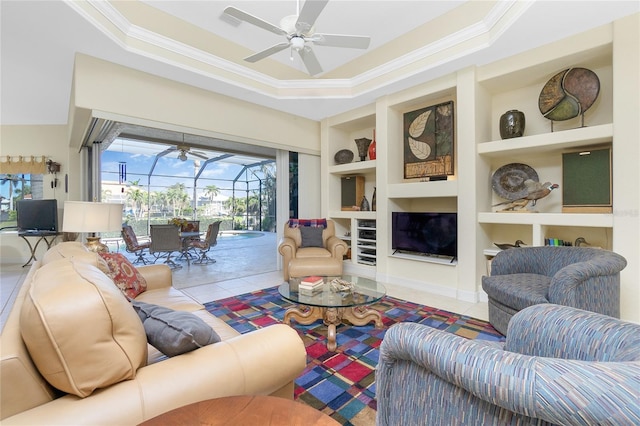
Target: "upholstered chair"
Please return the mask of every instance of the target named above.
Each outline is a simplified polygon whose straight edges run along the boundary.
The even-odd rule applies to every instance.
[[[625,258],[613,252],[601,249],[582,247],[563,247],[543,246],[537,247],[511,248],[498,253],[492,261],[491,268],[491,276],[482,277],[482,286],[489,298],[489,321],[500,333],[505,334],[510,320],[516,312],[534,304],[549,303],[570,306],[619,318],[620,314],[620,271],[624,269],[627,263]]]
[[[283,237],[278,249],[283,261],[283,275],[285,281],[292,277],[299,277],[311,275],[318,275],[337,276],[342,274],[343,257],[347,251],[348,247],[346,243],[335,235],[335,223],[331,220],[292,220],[285,223]]]
[[[623,321],[607,316],[570,307],[551,304],[539,304],[522,310],[515,314],[509,324],[505,343],[471,340],[418,323],[398,323],[387,330],[380,348],[380,355],[376,373],[377,425],[633,425],[640,424],[639,394],[640,390],[640,325]]]

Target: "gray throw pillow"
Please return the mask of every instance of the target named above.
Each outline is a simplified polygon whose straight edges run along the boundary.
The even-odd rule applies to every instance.
[[[133,300],[132,304],[143,324],[147,337],[148,342],[164,354],[170,357],[186,353],[207,345],[219,342],[221,340],[218,334],[207,324],[201,319],[189,312],[172,310],[168,308],[156,305]]]
[[[304,226],[299,228],[301,233],[301,247],[324,247],[322,238],[322,234],[325,228],[319,227],[308,227]]]

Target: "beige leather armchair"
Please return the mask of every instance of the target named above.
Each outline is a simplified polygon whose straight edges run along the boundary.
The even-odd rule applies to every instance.
[[[335,236],[335,223],[331,220],[327,220],[327,227],[321,231],[321,242],[315,246],[309,246],[310,238],[303,239],[302,231],[306,233],[310,229],[300,230],[303,228],[291,228],[288,221],[284,226],[284,235],[278,249],[283,258],[283,271],[284,281],[292,277],[299,277],[311,275],[342,275],[343,258],[348,248],[347,244],[341,239]]]

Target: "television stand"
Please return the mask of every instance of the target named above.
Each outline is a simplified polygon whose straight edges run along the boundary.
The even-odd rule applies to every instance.
[[[27,261],[22,267],[30,265],[32,261],[36,261],[36,251],[41,242],[44,241],[49,249],[59,234],[50,231],[42,232],[34,232],[31,231],[27,232],[19,232],[18,234],[27,244],[29,248],[30,252],[30,257]],[[26,237],[33,237],[37,238],[35,245],[30,244],[32,243]],[[49,239],[47,238],[52,237]]]

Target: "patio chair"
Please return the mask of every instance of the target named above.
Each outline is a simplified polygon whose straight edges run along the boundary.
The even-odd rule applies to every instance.
[[[123,225],[122,228],[121,234],[125,243],[127,252],[134,254],[136,258],[133,263],[135,264],[141,262],[146,265],[149,261],[144,257],[145,251],[149,250],[151,243],[150,241],[140,242],[137,237],[133,228],[129,225]]]
[[[210,224],[207,230],[204,240],[192,240],[188,241],[188,249],[194,249],[198,251],[198,259],[193,262],[195,264],[206,265],[211,264],[216,262],[216,260],[209,257],[208,253],[210,249],[217,245],[217,238],[221,222],[222,221],[217,221]]]
[[[182,253],[184,248],[180,234],[180,229],[174,225],[169,224],[165,225],[150,225],[151,240],[150,253],[155,256],[154,264],[159,258],[167,256],[164,262],[172,269],[179,269],[183,266],[174,262],[170,256],[175,252]]]

